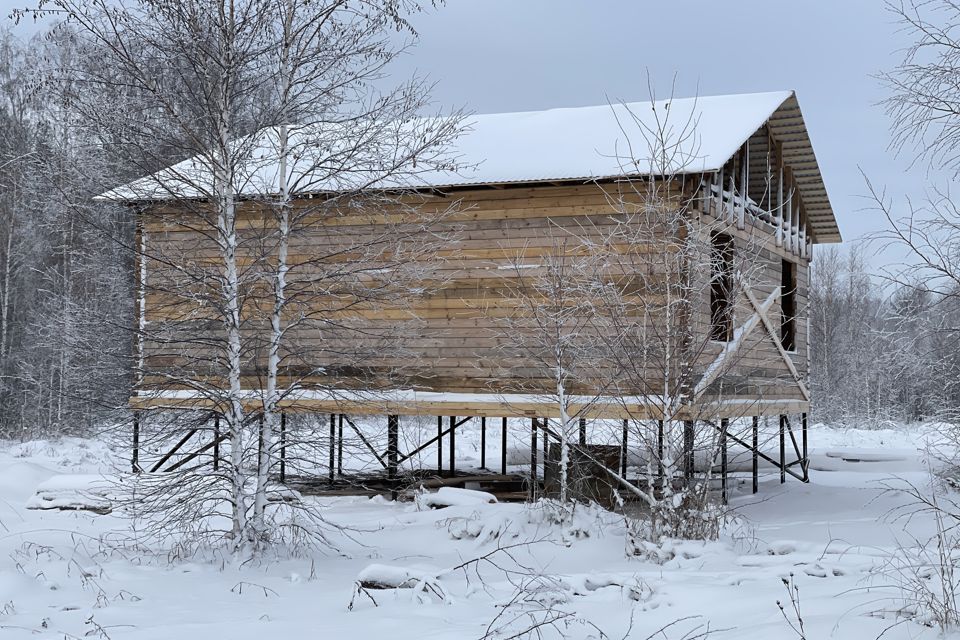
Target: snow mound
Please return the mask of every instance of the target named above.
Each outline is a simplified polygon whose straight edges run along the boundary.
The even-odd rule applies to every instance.
[[[838,458],[848,462],[902,462],[907,460],[909,457],[902,452],[890,451],[884,451],[869,449],[844,449],[827,451],[825,455],[831,458]]]
[[[117,457],[107,444],[98,440],[66,436],[49,440],[34,440],[10,445],[8,452],[11,457],[75,473],[95,473],[112,467]]]
[[[436,493],[422,493],[417,496],[417,503],[420,507],[435,508],[442,508],[454,506],[475,506],[483,504],[492,504],[497,503],[496,497],[492,494],[482,491],[449,487],[441,487]]]
[[[56,472],[36,463],[23,461],[19,461],[8,465],[0,467],[0,495],[19,501],[26,500],[31,496],[38,485],[56,475]]]
[[[384,589],[413,588],[419,585],[430,583],[436,580],[437,571],[427,571],[406,567],[402,567],[380,564],[372,564],[363,569],[357,576],[357,583],[366,588]]]
[[[57,475],[41,483],[32,497],[27,501],[26,508],[38,510],[83,510],[103,514],[109,513],[112,509],[111,482],[101,475],[82,474]]]

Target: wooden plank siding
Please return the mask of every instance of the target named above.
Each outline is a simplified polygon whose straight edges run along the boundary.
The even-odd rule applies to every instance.
[[[612,230],[619,216],[611,206],[611,192],[618,186],[578,185],[465,190],[407,196],[404,203],[436,215],[454,209],[429,226],[443,241],[432,262],[424,265],[424,293],[409,304],[378,300],[359,303],[354,295],[359,282],[374,287],[389,280],[394,254],[350,250],[367,239],[419,226],[413,214],[395,206],[375,212],[351,210],[308,214],[309,231],[291,237],[290,312],[304,318],[288,339],[298,348],[284,356],[285,373],[304,383],[336,388],[411,388],[429,392],[472,393],[552,391],[551,380],[522,354],[509,352],[510,341],[502,335],[503,319],[515,315],[519,303],[510,292],[543,271],[536,266],[564,239],[576,255],[583,243],[598,242]],[[150,290],[146,299],[146,327],[169,327],[160,335],[148,335],[143,346],[147,372],[133,406],[148,406],[150,391],[187,388],[176,381],[179,371],[216,383],[221,328],[215,311],[199,302],[212,279],[185,284],[170,265],[191,264],[215,274],[218,260],[213,238],[183,221],[183,212],[165,203],[145,209],[142,226],[148,247],[147,273]],[[732,369],[709,388],[704,401],[723,399],[782,401],[753,413],[804,410],[807,404],[762,325],[753,332]],[[785,258],[797,263],[796,367],[806,374],[808,261],[775,245],[772,226],[750,220],[744,229],[725,225],[746,265],[745,278],[758,297],[764,298],[780,285],[780,261]],[[261,281],[246,288],[244,337],[245,389],[261,388],[272,293]],[[257,269],[259,231],[273,223],[261,206],[242,204],[238,224],[241,245],[238,255],[241,274]],[[551,415],[551,411],[530,407],[495,407],[461,401],[442,407],[427,403],[411,407],[378,405],[378,413],[451,413],[459,415]],[[709,264],[695,264],[690,276],[702,293],[694,302],[689,320],[699,335],[708,335],[710,321]],[[366,403],[348,405],[319,401],[287,403],[290,410],[373,412]],[[658,296],[650,281],[667,275],[650,260],[644,278],[637,280],[635,296]],[[711,212],[693,212],[695,233],[706,234],[718,224]],[[703,371],[720,352],[723,344],[706,344],[696,364]],[[363,258],[363,273],[351,273],[340,286],[330,274]],[[667,241],[633,245],[632,250],[655,257],[666,251]],[[753,312],[744,296],[736,296],[735,327]],[[331,283],[325,295],[316,295],[309,283],[324,277]],[[581,380],[572,393],[596,393],[589,380]],[[623,407],[594,411],[599,418],[619,415]],[[640,204],[643,194],[628,192],[625,199]],[[366,343],[357,343],[362,331],[375,336]],[[778,327],[780,307],[778,302],[771,318]]]

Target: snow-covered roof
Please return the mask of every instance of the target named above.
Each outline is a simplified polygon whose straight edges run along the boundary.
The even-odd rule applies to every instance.
[[[290,170],[301,186],[299,194],[333,192],[348,188],[358,180],[384,188],[442,188],[566,181],[584,181],[664,173],[697,173],[718,171],[754,133],[766,124],[783,144],[784,160],[793,167],[816,242],[840,241],[840,235],[793,91],[690,98],[471,116],[463,133],[453,143],[448,155],[456,161],[458,169],[424,169],[402,172],[403,179],[377,180],[376,171],[342,174],[304,175],[320,164],[307,149]],[[202,185],[212,183],[209,170],[195,157],[101,195],[104,200],[141,201],[204,197]],[[239,193],[250,196],[279,192],[275,129],[265,129],[247,140],[250,151],[249,167],[238,184]],[[663,146],[654,139],[664,137],[672,147],[666,163],[651,152]],[[301,131],[303,136],[337,138],[328,134]],[[329,148],[316,151],[328,155]]]

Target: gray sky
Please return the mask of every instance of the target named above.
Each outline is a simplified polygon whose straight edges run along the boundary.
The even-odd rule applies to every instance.
[[[886,185],[891,195],[922,193],[922,175],[915,171],[905,174],[907,159],[896,159],[887,150],[889,122],[877,104],[885,92],[872,75],[893,65],[906,41],[881,0],[732,0],[671,0],[657,3],[638,0],[450,0],[444,8],[420,17],[416,23],[422,37],[417,47],[393,69],[399,76],[416,70],[436,81],[435,100],[441,106],[461,106],[478,113],[647,100],[646,74],[649,69],[663,98],[676,74],[678,97],[787,89],[796,89],[844,238],[850,242],[881,225],[876,213],[863,211],[865,187],[858,166],[877,184]],[[23,0],[0,0],[4,16],[11,7],[28,4]]]
[[[404,71],[416,69],[437,81],[435,96],[440,105],[463,105],[478,112],[523,110],[647,99],[646,74],[648,69],[664,98],[676,73],[678,96],[796,89],[844,239],[853,240],[881,225],[876,213],[864,211],[866,189],[858,167],[862,167],[875,183],[887,185],[891,194],[922,191],[921,175],[905,175],[906,160],[896,160],[888,150],[888,120],[878,104],[885,92],[872,75],[894,65],[906,40],[881,0],[738,0],[734,1],[672,0],[665,2],[594,0],[451,0],[445,8],[418,21],[422,41],[403,63]]]

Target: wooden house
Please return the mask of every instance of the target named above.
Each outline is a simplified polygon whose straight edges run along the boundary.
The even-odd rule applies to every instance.
[[[504,288],[505,272],[524,280],[516,265],[535,266],[554,248],[558,234],[575,228],[577,238],[603,233],[606,221],[618,213],[609,196],[623,186],[653,184],[670,174],[671,188],[685,199],[693,233],[702,233],[716,258],[688,265],[690,278],[705,283],[684,319],[703,339],[682,410],[672,417],[686,421],[781,415],[781,432],[788,416],[800,416],[804,427],[811,400],[806,381],[809,371],[807,318],[809,272],[815,244],[840,242],[840,234],[796,96],[791,91],[475,116],[453,151],[469,168],[456,173],[438,171],[422,177],[423,184],[407,185],[402,200],[407,206],[454,211],[436,223],[447,239],[442,251],[445,286],[399,309],[382,304],[362,311],[366,321],[388,324],[412,316],[419,324],[404,346],[410,363],[396,388],[384,388],[378,372],[397,365],[387,356],[367,355],[363,370],[377,380],[377,394],[361,394],[355,366],[320,352],[297,373],[298,389],[282,401],[283,410],[348,415],[555,418],[560,410],[549,381],[493,337],[489,330],[514,306]],[[140,272],[145,279],[156,278],[165,259],[188,260],[202,257],[200,233],[175,215],[179,200],[135,189],[115,192],[114,197],[136,202],[145,256]],[[169,344],[149,339],[141,340],[144,374],[130,402],[138,410],[204,407],[202,396],[188,386],[173,384],[176,370],[189,365]],[[376,226],[402,215],[394,210],[346,212],[313,227],[310,236],[293,240],[292,254],[309,254],[312,247],[327,246],[350,234],[378,234]],[[583,397],[582,418],[663,418],[662,411],[639,390],[613,398],[584,382],[571,392]],[[670,117],[683,132],[667,165],[656,164],[647,135]],[[139,306],[141,327],[159,323],[180,308],[160,295],[145,295]],[[751,268],[742,272],[735,296],[714,286],[733,276],[723,271],[731,254],[749,258]],[[254,357],[243,389],[255,409],[262,377]],[[264,215],[254,196],[272,190],[261,185],[242,208],[249,220]],[[806,439],[797,448],[800,476],[806,477]],[[321,189],[296,194],[304,203],[323,194]],[[349,379],[336,394],[338,372],[350,369]],[[781,447],[780,467],[792,474]],[[195,325],[215,332],[215,322]]]

